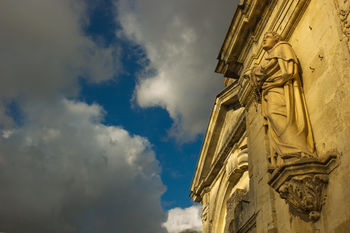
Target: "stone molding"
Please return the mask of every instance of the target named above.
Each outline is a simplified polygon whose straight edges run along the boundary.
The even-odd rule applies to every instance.
[[[253,232],[253,229],[256,228],[256,219],[257,215],[256,213],[252,215],[244,225],[240,227],[240,229],[236,232],[239,233],[246,233]]]
[[[328,176],[338,165],[337,156],[335,153],[323,160],[319,160],[314,158],[303,158],[291,163],[283,165],[283,166],[274,170],[268,183],[274,190],[280,194],[280,197],[286,201],[290,208],[291,213],[300,217],[305,221],[317,221],[320,217],[321,210],[326,198],[326,189],[328,182]]]
[[[209,214],[210,198],[210,189],[208,188],[206,188],[202,190],[201,196],[203,197],[202,200],[202,212],[201,216],[202,222],[203,224],[208,221]]]
[[[229,181],[233,183],[237,183],[237,182],[244,172],[248,170],[248,150],[247,148],[242,151],[238,153],[234,153],[228,160],[226,166],[226,172],[227,176],[226,176]]]
[[[256,47],[255,44],[262,39],[262,35],[269,30],[278,32],[287,42],[294,30],[298,22],[307,8],[311,0],[273,0],[269,1],[265,0],[246,0],[240,2],[230,25],[217,59],[218,61],[215,72],[223,74],[226,79],[238,79],[241,77],[242,71],[250,67],[255,63],[259,63],[264,56],[264,52],[261,46]],[[271,18],[272,13],[275,9],[278,6],[277,12],[273,18]],[[255,46],[254,53],[251,48]]]
[[[215,70],[215,72],[224,74],[225,77],[239,79],[239,74],[242,68],[242,62],[237,58],[240,56],[242,48],[244,48],[250,36],[250,32],[255,30],[256,26],[265,7],[269,2],[268,0],[245,0],[241,1],[237,8],[232,21],[230,25],[221,49],[217,58],[219,60]]]
[[[213,163],[208,173],[207,172],[207,176],[203,177],[197,187],[196,187],[192,190],[190,196],[197,202],[201,202],[202,198],[200,194],[204,188],[210,186],[217,176],[221,170],[221,168],[225,165],[225,161],[233,147],[239,140],[244,133],[245,131],[245,117],[243,113],[240,118],[238,120],[237,124],[235,128],[229,137],[229,138],[226,144],[223,148],[219,153],[218,156]]]
[[[201,193],[203,189],[212,183],[224,165],[229,154],[242,137],[245,131],[245,115],[243,111],[238,117],[236,125],[229,134],[227,139],[223,145],[221,151],[216,151],[217,144],[220,137],[220,133],[222,129],[225,115],[225,111],[229,108],[237,109],[241,107],[237,97],[238,89],[238,83],[234,83],[229,86],[218,95],[215,103],[204,140],[203,144],[192,183],[190,195],[196,203],[202,201]]]
[[[272,1],[269,6],[265,14],[262,15],[261,23],[257,28],[256,32],[253,33],[251,37],[253,41],[259,44],[258,48],[250,56],[246,53],[244,61],[245,60],[242,71],[255,65],[260,64],[260,61],[263,59],[265,52],[259,42],[263,36],[266,31],[274,31],[281,35],[284,40],[288,41],[292,34],[298,22],[307,8],[311,0],[285,0],[281,1]],[[274,19],[270,19],[271,15],[278,3],[280,4],[278,11]],[[267,23],[269,19],[271,22],[267,29]],[[251,49],[245,48],[244,51],[248,51]]]
[[[203,143],[199,158],[197,164],[191,187],[191,192],[198,186],[202,179],[206,177],[209,171],[220,135],[221,134],[217,132],[221,130],[223,122],[223,117],[225,116],[226,106],[232,106],[238,109],[240,107],[237,95],[238,88],[237,83],[233,83],[233,84],[229,86],[218,95],[215,102],[210,119]]]

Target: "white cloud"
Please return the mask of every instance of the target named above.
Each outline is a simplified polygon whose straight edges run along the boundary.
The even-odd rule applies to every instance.
[[[76,233],[89,232],[93,233],[102,232],[158,233],[163,232],[161,225],[163,214],[160,204],[160,197],[165,190],[159,176],[160,169],[150,144],[145,138],[138,136],[133,136],[120,127],[106,126],[100,123],[104,111],[97,105],[90,105],[80,102],[69,101],[64,99],[51,107],[42,102],[23,107],[28,117],[25,125],[10,133],[4,133],[0,143],[0,185],[3,189],[0,193],[0,231],[11,232],[41,232],[50,233],[59,232]],[[44,110],[37,113],[38,109]]]
[[[156,73],[141,74],[135,92],[135,99],[139,106],[144,107],[160,106],[166,109],[174,121],[173,126],[169,134],[182,142],[194,139],[198,134],[203,133],[207,124],[210,108],[218,91],[223,88],[223,77],[214,73],[217,55],[229,24],[237,1],[225,0],[220,1],[204,0],[179,0],[175,1],[167,0],[136,0],[132,1],[120,0],[118,6],[118,19],[122,24],[124,36],[143,46],[150,61],[150,65],[146,69],[155,69]]]
[[[167,229],[168,233],[178,233],[184,230],[189,230],[187,229],[196,230],[201,230],[202,228],[201,213],[201,206],[197,205],[195,205],[190,207],[182,209],[183,208],[175,208],[168,211],[168,216],[167,221],[162,225]]]

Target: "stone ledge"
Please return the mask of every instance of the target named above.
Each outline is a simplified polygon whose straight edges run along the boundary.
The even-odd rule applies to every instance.
[[[275,191],[279,193],[281,198],[285,199],[290,208],[291,213],[300,217],[305,221],[317,221],[320,217],[321,210],[326,198],[326,187],[328,183],[328,176],[338,165],[337,155],[331,155],[323,160],[319,160],[312,158],[303,158],[292,163],[288,163],[277,169],[273,172],[268,183]]]

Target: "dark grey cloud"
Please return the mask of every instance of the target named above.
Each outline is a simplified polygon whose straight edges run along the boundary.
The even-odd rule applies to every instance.
[[[97,105],[88,105],[84,103],[62,100],[53,108],[38,103],[24,107],[28,119],[23,127],[5,132],[0,140],[0,185],[3,189],[0,193],[0,231],[19,233],[43,232],[47,233],[62,232],[82,233],[88,232],[95,233],[102,232],[159,233],[164,231],[161,227],[161,223],[164,217],[160,204],[160,197],[165,190],[159,176],[160,169],[150,144],[147,139],[137,136],[133,136],[120,127],[106,126],[100,123],[103,116],[103,110]],[[38,115],[37,109],[46,109]]]
[[[1,74],[0,85],[0,97],[20,97],[34,99],[55,98],[57,94],[73,96],[79,91],[77,81],[79,76],[87,78],[91,82],[99,82],[110,79],[117,72],[118,48],[112,46],[106,48],[100,46],[86,36],[83,29],[88,24],[87,7],[84,0],[28,0],[20,2],[8,0],[0,1],[0,26],[1,30],[0,51],[0,70]]]
[[[142,107],[159,106],[167,110],[174,121],[173,126],[169,133],[181,142],[192,140],[199,134],[204,132],[208,119],[210,108],[218,91],[223,88],[223,79],[220,75],[214,74],[216,63],[216,58],[238,1],[228,0],[215,1],[211,0],[146,0],[120,0],[117,5],[119,20],[124,28],[119,34],[123,35],[144,47],[146,54],[150,61],[150,65],[145,70],[154,69],[157,73],[147,72],[139,75],[139,81],[135,91],[135,99],[138,105]]]

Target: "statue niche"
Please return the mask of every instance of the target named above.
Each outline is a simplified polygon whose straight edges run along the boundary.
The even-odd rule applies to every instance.
[[[328,175],[336,166],[336,155],[329,155],[322,161],[316,154],[313,137],[302,86],[300,71],[300,65],[294,51],[289,43],[282,40],[281,36],[275,32],[270,31],[265,33],[262,47],[266,51],[267,55],[260,64],[245,72],[244,77],[248,78],[257,99],[261,103],[261,107],[268,140],[268,156],[269,170],[272,174],[268,182],[271,187],[280,194],[281,198],[286,200],[292,213],[299,216],[306,221],[316,221],[319,219],[322,207],[326,197],[326,188],[328,181]]]
[[[262,107],[262,113],[267,129],[267,133],[269,141],[269,153],[268,157],[271,171],[278,167],[282,166],[285,162],[305,157],[309,158],[316,157],[312,132],[302,88],[301,79],[299,69],[299,62],[291,46],[288,42],[282,40],[281,36],[274,32],[267,32],[264,37],[263,42],[263,49],[267,52],[267,56],[263,60],[260,65],[255,67],[246,73],[261,101]]]

